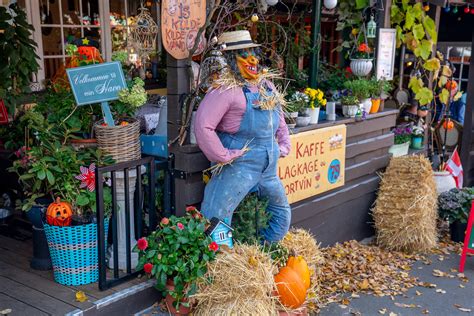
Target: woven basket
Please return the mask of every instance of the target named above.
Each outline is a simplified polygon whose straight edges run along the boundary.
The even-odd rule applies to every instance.
[[[57,283],[65,285],[71,285],[75,286],[97,282],[99,277],[98,260],[97,224],[94,223],[85,225],[73,226],[52,226],[44,223],[44,229],[47,239],[53,267],[54,278]],[[108,226],[109,220],[105,218],[105,245],[107,245]]]
[[[140,122],[134,119],[127,119],[128,125],[123,126],[119,125],[113,126],[103,126],[103,119],[94,125],[95,132],[99,149],[103,150],[103,151],[114,159],[116,163],[136,160],[141,158],[141,152],[139,136],[140,129]]]

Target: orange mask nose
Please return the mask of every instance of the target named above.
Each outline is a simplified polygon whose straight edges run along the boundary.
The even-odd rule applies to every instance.
[[[259,61],[257,57],[249,53],[245,56],[237,55],[236,57],[237,65],[242,77],[249,80],[255,80],[259,77],[258,66]]]

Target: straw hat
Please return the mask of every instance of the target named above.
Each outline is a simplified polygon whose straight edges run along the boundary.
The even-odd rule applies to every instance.
[[[252,39],[248,30],[241,30],[239,31],[225,32],[220,35],[218,39],[218,44],[221,45],[225,44],[227,46],[223,50],[225,51],[241,49],[258,47],[262,45],[253,43]]]

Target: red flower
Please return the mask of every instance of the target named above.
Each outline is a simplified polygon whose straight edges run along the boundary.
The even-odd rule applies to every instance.
[[[367,44],[363,43],[361,43],[358,48],[358,50],[359,52],[368,53],[370,52],[370,48]]]
[[[209,250],[214,251],[212,252],[216,252],[219,248],[219,245],[215,242],[214,241],[212,242],[208,245]]]
[[[186,208],[186,212],[192,212],[197,210],[198,209],[194,206],[189,206],[187,207]]]
[[[137,242],[137,245],[138,249],[143,251],[144,250],[148,247],[148,243],[146,239],[146,238],[142,237],[144,238],[140,238]]]
[[[144,264],[143,268],[145,272],[145,273],[149,274],[151,273],[153,268],[153,264],[149,263],[145,263],[147,264]]]
[[[177,223],[177,225],[178,229],[183,230],[184,229],[184,225],[181,223]]]
[[[169,223],[169,219],[166,217],[162,218],[162,219],[160,223],[165,226],[166,225],[170,224]]]

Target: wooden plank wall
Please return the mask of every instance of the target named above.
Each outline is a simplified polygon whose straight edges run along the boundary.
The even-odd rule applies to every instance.
[[[375,193],[378,187],[379,179],[377,173],[386,167],[390,158],[387,150],[393,143],[393,134],[389,131],[395,125],[396,117],[398,110],[391,110],[369,116],[367,120],[360,122],[356,122],[352,119],[343,120],[347,127],[346,168],[345,172],[346,184],[340,188],[305,200],[292,205],[293,212],[292,225],[309,229],[324,246],[340,241],[352,239],[360,239],[373,234],[370,223],[369,210],[375,199]],[[209,163],[196,145],[185,145],[176,151],[175,169],[186,172],[185,179],[175,178],[175,199],[177,215],[184,215],[185,205],[198,204],[202,201],[204,190],[201,171],[208,167]],[[321,128],[332,125],[335,123],[325,123],[317,127]]]

